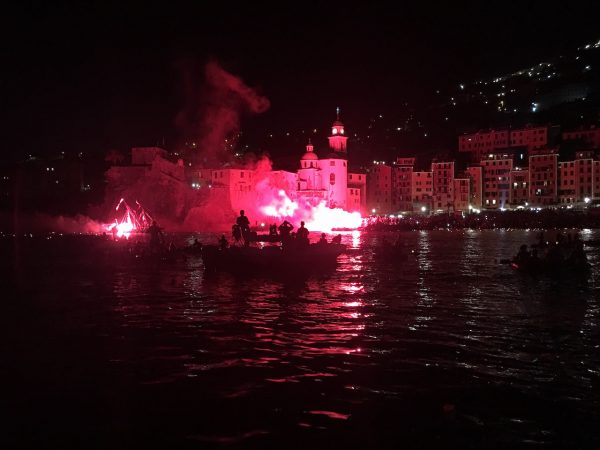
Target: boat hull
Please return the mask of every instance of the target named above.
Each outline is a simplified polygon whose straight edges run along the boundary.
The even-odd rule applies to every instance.
[[[288,249],[277,246],[266,247],[261,249],[250,247],[233,247],[222,249],[216,246],[205,246],[202,250],[202,257],[206,271],[220,271],[242,273],[264,274],[275,273],[281,274],[286,273],[292,274],[300,272],[316,272],[336,266],[338,256],[345,251],[345,246],[340,244],[329,244],[325,245],[313,244],[306,247],[293,249]]]

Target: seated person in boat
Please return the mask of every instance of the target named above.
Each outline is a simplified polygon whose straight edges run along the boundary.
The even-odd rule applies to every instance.
[[[221,249],[224,250],[228,247],[228,242],[224,234],[222,234],[222,235],[218,242]]]
[[[271,224],[269,227],[269,235],[272,236],[278,236],[277,227],[277,225],[275,224]]]
[[[328,243],[327,239],[326,238],[326,234],[324,233],[322,233],[320,238],[318,242],[318,244],[323,245],[327,245]]]
[[[293,225],[286,220],[279,226],[279,231],[282,241],[287,240],[290,236],[290,234],[293,229]]]
[[[236,243],[240,243],[242,239],[242,234],[240,226],[238,224],[234,224],[232,227],[232,236],[235,242]]]
[[[342,236],[339,234],[332,238],[331,243],[334,244],[341,244],[341,242]]]
[[[309,232],[307,228],[305,226],[305,222],[301,220],[301,225],[297,232],[297,240],[299,245],[302,246],[308,246],[309,244]]]
[[[530,259],[530,254],[528,250],[527,249],[527,245],[523,244],[522,246],[521,244],[519,251],[515,257],[514,258],[514,262],[521,266],[522,266],[528,263]]]

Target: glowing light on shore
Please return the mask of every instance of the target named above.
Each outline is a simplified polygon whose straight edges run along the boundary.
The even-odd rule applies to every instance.
[[[134,226],[129,217],[127,217],[127,220],[120,223],[116,222],[108,226],[107,229],[110,233],[116,228],[116,237],[124,237],[129,238],[130,234],[134,231]]]
[[[307,229],[312,230],[326,232],[330,232],[335,228],[355,229],[360,227],[362,224],[362,218],[359,212],[349,212],[345,211],[340,208],[328,208],[323,200],[318,206],[312,208],[311,214],[311,218],[305,220]]]
[[[362,218],[359,212],[349,212],[339,208],[331,208],[327,207],[326,202],[322,201],[315,206],[308,203],[302,204],[289,198],[284,190],[279,190],[276,197],[272,200],[270,204],[259,208],[262,213],[271,218],[279,220],[288,220],[296,224],[301,221],[304,221],[307,228],[312,231],[330,232],[334,229],[354,229],[359,228],[362,224]]]
[[[298,203],[291,200],[286,194],[284,190],[279,190],[278,195],[272,202],[270,205],[261,208],[261,212],[270,217],[281,218],[293,218],[294,215],[298,208]]]
[[[152,218],[136,200],[137,210],[132,209],[122,197],[115,208],[115,211],[119,211],[122,206],[125,210],[124,214],[120,217],[114,219],[114,222],[105,226],[106,231],[113,233],[119,238],[124,237],[129,238],[132,233],[143,231],[147,228],[152,221]]]

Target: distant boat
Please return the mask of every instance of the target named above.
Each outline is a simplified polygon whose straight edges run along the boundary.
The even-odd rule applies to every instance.
[[[576,278],[580,279],[584,278],[587,279],[591,274],[591,266],[588,262],[572,263],[565,261],[556,265],[549,264],[541,260],[534,262],[522,263],[511,261],[510,264],[511,268],[520,273],[532,276],[544,276],[553,278],[556,281],[566,278],[571,279]]]

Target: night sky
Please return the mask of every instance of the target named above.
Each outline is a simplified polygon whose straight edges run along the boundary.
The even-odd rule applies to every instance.
[[[597,39],[598,2],[566,2],[558,8],[549,2],[451,3],[442,7],[426,2],[372,6],[337,1],[326,7],[313,2],[294,2],[292,6],[262,6],[257,2],[166,2],[70,4],[31,1],[3,10],[2,39],[2,70],[0,76],[3,133],[2,160],[30,154],[45,155],[60,151],[102,153],[112,148],[124,150],[136,145],[153,145],[165,139],[167,148],[174,149],[188,137],[175,126],[175,117],[185,104],[190,87],[184,82],[186,74],[196,88],[202,85],[202,66],[213,59],[271,100],[271,109],[262,115],[243,117],[242,129],[257,148],[265,133],[328,126],[334,118],[335,107],[340,105],[347,127],[374,114],[394,114],[405,100],[418,107],[434,101],[435,89],[444,90],[460,82],[505,73]]]

